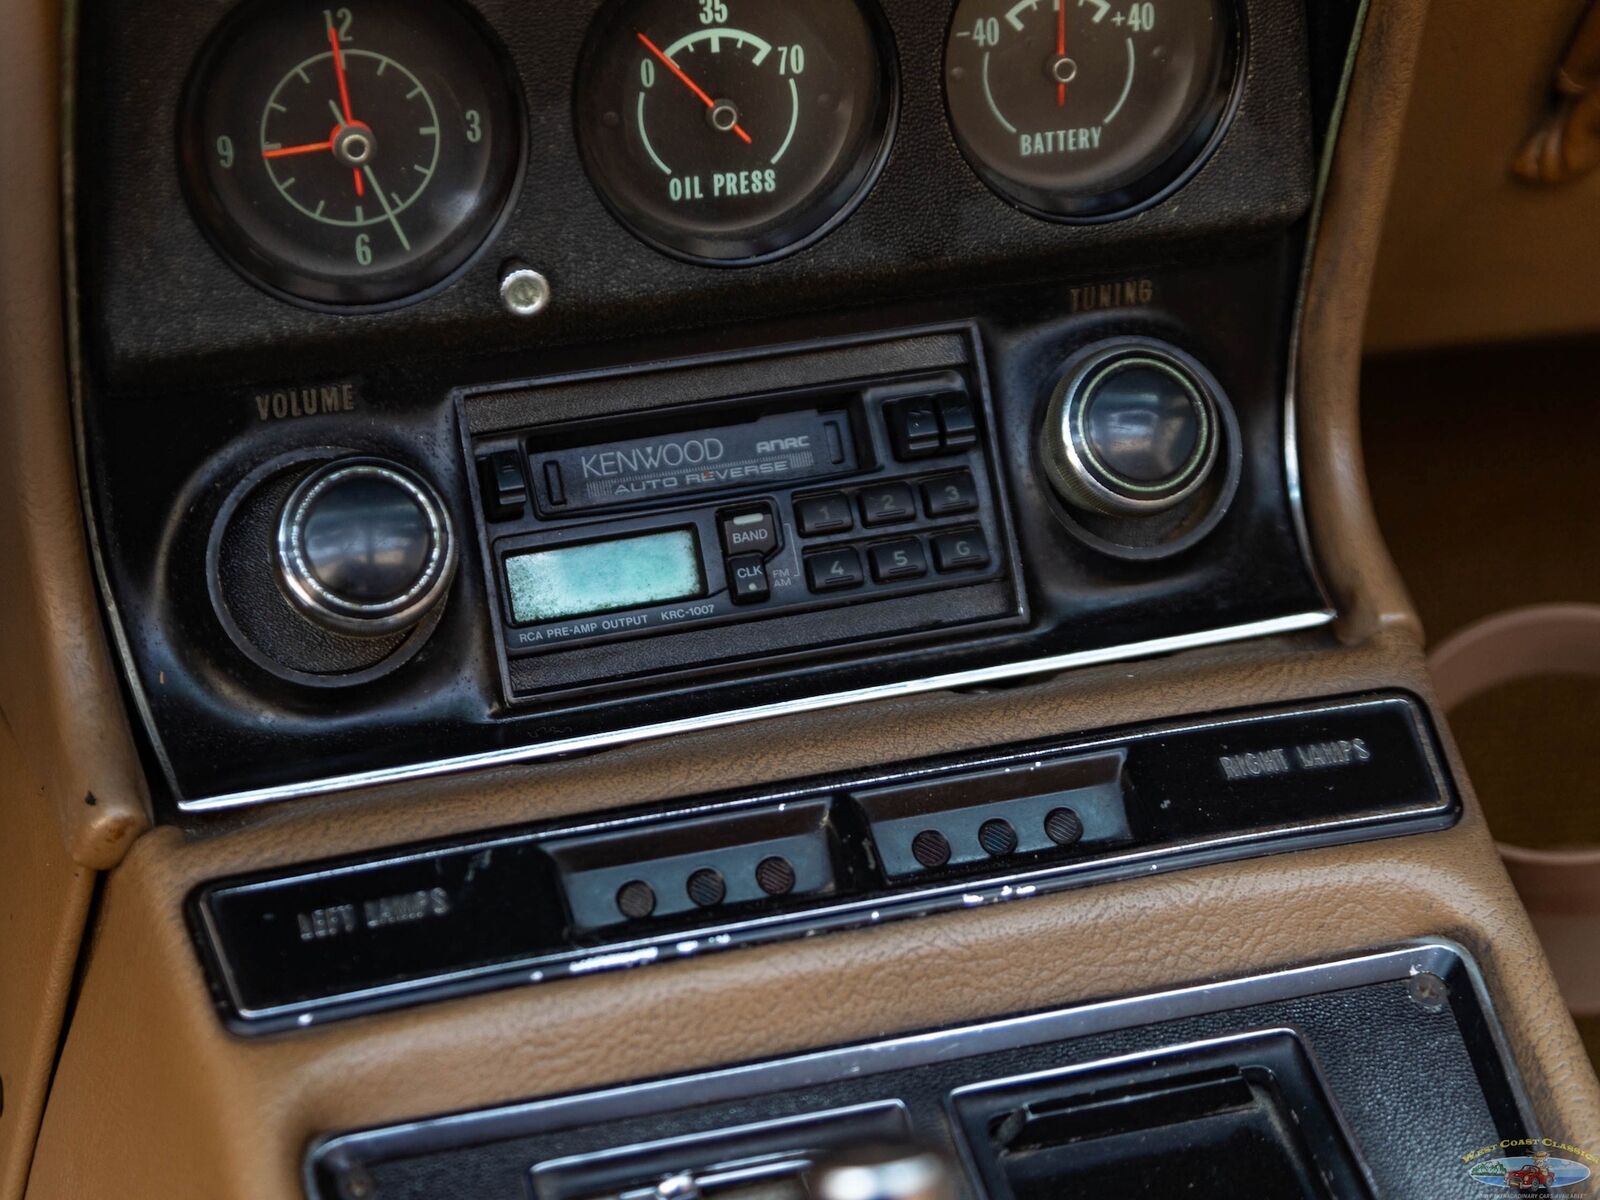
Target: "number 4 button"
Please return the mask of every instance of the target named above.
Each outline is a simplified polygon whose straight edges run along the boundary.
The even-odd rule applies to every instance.
[[[860,586],[864,581],[859,553],[853,548],[845,547],[837,549],[821,551],[806,556],[805,563],[809,585],[813,592],[824,592]]]

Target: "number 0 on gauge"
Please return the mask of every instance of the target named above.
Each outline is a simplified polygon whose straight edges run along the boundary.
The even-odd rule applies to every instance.
[[[892,56],[881,16],[867,7],[873,0],[612,0],[595,22],[580,71],[575,102],[583,158],[597,190],[618,218],[643,240],[681,257],[723,264],[757,262],[798,249],[830,230],[861,198],[885,156],[894,107]]]

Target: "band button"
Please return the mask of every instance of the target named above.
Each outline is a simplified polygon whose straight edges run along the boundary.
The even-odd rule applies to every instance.
[[[749,554],[768,555],[777,549],[778,541],[776,522],[770,509],[761,508],[720,514],[719,519],[720,530],[725,552],[730,556]]]

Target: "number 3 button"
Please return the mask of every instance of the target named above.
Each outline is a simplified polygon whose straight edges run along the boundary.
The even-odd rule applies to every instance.
[[[974,479],[968,471],[960,473],[925,481],[922,486],[925,509],[930,517],[937,518],[975,511],[979,505]]]

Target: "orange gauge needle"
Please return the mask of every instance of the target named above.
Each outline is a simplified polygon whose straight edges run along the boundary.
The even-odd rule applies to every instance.
[[[349,93],[347,77],[338,32],[330,22],[328,32],[342,109],[346,124],[355,124]],[[357,196],[362,197],[366,193],[361,171],[352,167],[353,180]]]
[[[684,72],[646,35],[642,31],[637,33],[637,37],[656,58],[664,65],[710,109],[714,109],[716,105],[712,98]],[[737,121],[730,129],[747,145],[753,145],[753,140]]]
[[[1066,6],[1067,0],[1057,0],[1058,19],[1057,42],[1057,53],[1058,59],[1065,57],[1066,49]],[[1067,84],[1059,81],[1057,86],[1058,100],[1058,107],[1065,107]]]

